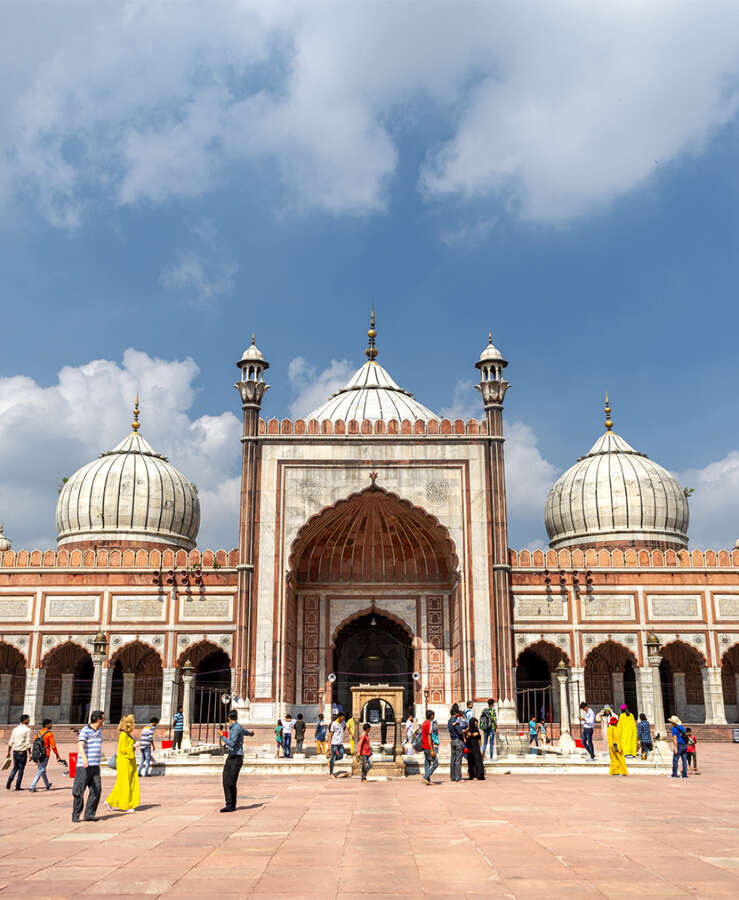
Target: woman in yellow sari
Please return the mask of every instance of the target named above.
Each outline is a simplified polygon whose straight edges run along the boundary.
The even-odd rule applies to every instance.
[[[118,727],[119,737],[116,758],[117,777],[112,791],[105,801],[106,807],[111,810],[118,810],[133,812],[140,803],[140,796],[139,781],[136,764],[135,743],[132,733],[134,729],[134,715],[127,715],[121,719]]]
[[[636,757],[638,741],[636,722],[634,717],[628,709],[625,703],[620,708],[620,715],[618,721],[618,744],[621,750],[626,757]]]
[[[628,771],[624,759],[624,754],[619,744],[618,727],[618,720],[614,715],[610,720],[607,735],[610,759],[609,774],[618,776],[623,775],[628,775]]]

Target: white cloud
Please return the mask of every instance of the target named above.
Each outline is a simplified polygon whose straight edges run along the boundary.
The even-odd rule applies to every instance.
[[[440,235],[441,242],[448,246],[456,246],[460,245],[469,246],[475,246],[485,241],[497,222],[497,218],[492,218],[479,220],[473,223],[463,225],[456,228],[443,230]]]
[[[733,548],[739,536],[739,450],[733,450],[722,459],[700,468],[688,469],[676,475],[682,487],[692,487],[696,491],[689,497],[690,515],[689,535],[691,547],[704,548]]]
[[[456,382],[453,399],[450,405],[439,410],[439,416],[453,420],[460,418],[466,420],[470,418],[480,418],[483,414],[479,391],[477,391],[472,380],[463,379]]]
[[[283,184],[275,204],[359,214],[383,209],[388,184],[396,172],[402,140],[417,128],[418,110],[431,107],[448,129],[449,140],[429,149],[419,184],[428,197],[492,198],[509,213],[540,221],[560,221],[595,210],[647,181],[660,166],[701,151],[714,132],[736,116],[739,67],[739,6],[729,0],[590,3],[579,0],[506,0],[485,4],[440,0],[427,6],[383,0],[367,5],[336,1],[281,4],[242,0],[213,0],[208,4],[56,2],[37,2],[7,6],[0,36],[0,191],[33,196],[44,214],[58,227],[77,228],[99,197],[121,204],[163,203],[174,197],[199,197],[238,173],[239,187],[249,197],[249,164],[276,170]]]
[[[532,428],[523,422],[514,422],[504,428],[506,440],[504,444],[508,506],[510,516],[524,519],[531,519],[535,526],[532,530],[539,530],[543,524],[545,503],[548,493],[559,473],[558,468],[543,457],[537,445],[537,438]]]
[[[234,277],[238,270],[238,265],[234,260],[214,262],[206,259],[194,250],[185,250],[180,252],[176,262],[164,268],[160,276],[160,282],[166,289],[183,291],[203,305],[232,290],[234,283]]]
[[[317,367],[307,362],[304,358],[299,356],[290,361],[288,368],[288,376],[294,396],[289,408],[290,414],[296,418],[305,416],[329,399],[332,394],[345,385],[354,372],[356,367],[347,360],[332,360],[326,368],[319,371]]]
[[[199,546],[235,546],[238,524],[238,471],[240,455],[240,423],[232,412],[193,418],[188,414],[194,402],[198,367],[192,359],[171,361],[154,358],[132,348],[125,352],[121,364],[107,360],[95,360],[81,366],[61,369],[57,383],[45,388],[24,375],[0,379],[0,517],[15,548],[55,546],[55,508],[60,480],[119,442],[128,431],[135,393],[141,394],[142,434],[199,488],[202,517]]]

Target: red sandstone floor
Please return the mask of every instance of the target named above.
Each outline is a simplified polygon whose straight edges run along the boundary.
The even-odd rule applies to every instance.
[[[293,897],[354,898],[365,893],[381,897],[500,897],[543,900],[559,898],[715,898],[739,896],[739,825],[737,814],[739,745],[702,745],[704,775],[683,781],[660,776],[619,779],[596,776],[497,776],[483,783],[440,784],[427,789],[419,779],[361,784],[357,779],[332,780],[322,777],[241,778],[239,809],[234,815],[218,814],[222,799],[218,778],[153,777],[142,782],[142,807],[135,814],[109,814],[101,804],[100,822],[72,825],[69,780],[58,778],[52,792],[0,792],[0,898],[135,897]]]

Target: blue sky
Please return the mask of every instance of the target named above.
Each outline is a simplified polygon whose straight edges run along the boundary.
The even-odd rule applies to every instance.
[[[544,16],[529,3],[378,5],[223,3],[205,16],[192,4],[71,5],[67,16],[57,4],[11,4],[11,26],[1,41],[0,250],[3,262],[0,402],[0,517],[15,546],[52,543],[57,481],[123,436],[133,392],[142,390],[144,433],[202,488],[204,544],[228,544],[235,530],[238,410],[234,363],[254,330],[271,367],[265,413],[285,416],[314,406],[362,362],[369,305],[377,307],[380,359],[397,381],[433,409],[478,414],[473,365],[490,329],[509,362],[506,420],[510,428],[511,545],[542,543],[544,497],[555,476],[591,447],[602,428],[603,391],[610,392],[617,432],[693,486],[691,535],[695,544],[732,546],[738,536],[739,444],[735,419],[737,389],[735,301],[737,273],[739,15],[732,4],[614,3],[607,11],[577,2],[552,2]]]

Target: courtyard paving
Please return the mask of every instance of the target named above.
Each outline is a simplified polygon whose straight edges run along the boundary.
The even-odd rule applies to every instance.
[[[99,822],[72,824],[70,780],[57,776],[52,792],[1,791],[0,898],[237,897],[417,897],[566,898],[718,898],[739,896],[739,826],[737,819],[739,745],[701,745],[703,775],[683,781],[663,776],[615,779],[604,776],[496,776],[483,783],[450,784],[445,773],[437,786],[425,787],[418,778],[361,784],[358,780],[308,776],[241,779],[238,812],[219,814],[222,797],[218,778],[154,777],[142,780],[142,806],[134,814],[108,813],[101,803]],[[113,785],[105,778],[104,797]],[[53,777],[61,772],[52,762]]]

